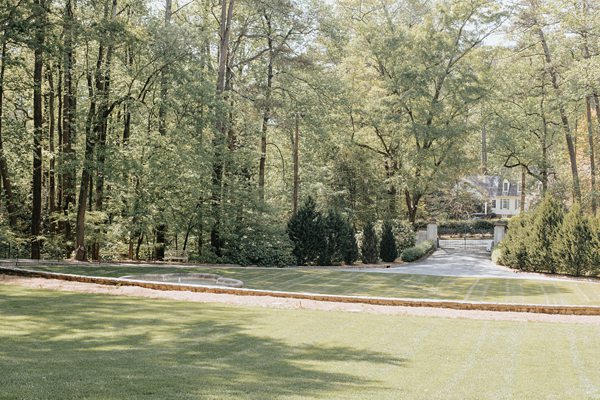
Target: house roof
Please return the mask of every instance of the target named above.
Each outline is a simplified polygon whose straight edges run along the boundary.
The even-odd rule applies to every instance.
[[[517,183],[501,177],[497,175],[479,175],[475,176],[470,176],[463,179],[462,182],[474,188],[482,195],[486,197],[513,196],[519,196],[517,190],[518,186]],[[508,192],[503,192],[503,184],[506,180],[510,183]]]

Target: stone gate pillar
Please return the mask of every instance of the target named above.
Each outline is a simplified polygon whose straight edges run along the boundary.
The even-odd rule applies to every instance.
[[[494,239],[493,244],[496,245],[500,243],[503,239],[506,233],[507,225],[506,221],[500,221],[502,220],[495,222],[494,231]]]
[[[437,222],[434,220],[430,220],[427,225],[426,238],[428,240],[432,240],[435,244],[436,248],[439,247],[438,235]]]

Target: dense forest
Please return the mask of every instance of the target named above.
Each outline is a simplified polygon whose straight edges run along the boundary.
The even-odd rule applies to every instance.
[[[462,177],[475,174],[508,174],[527,181],[527,186],[580,205],[586,213],[595,215],[598,203],[596,146],[600,145],[600,3],[596,0],[518,0],[511,2],[484,0],[3,0],[0,5],[0,242],[3,254],[9,249],[29,258],[124,259],[163,259],[166,248],[186,250],[195,261],[228,262],[243,248],[290,252],[286,223],[310,196],[324,213],[331,210],[355,230],[385,218],[415,223],[426,218],[449,218],[478,210],[479,204],[455,188]]]

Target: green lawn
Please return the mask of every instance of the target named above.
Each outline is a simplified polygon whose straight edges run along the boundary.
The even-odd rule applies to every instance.
[[[600,326],[555,323],[508,322],[396,316],[301,310],[282,310],[70,293],[20,288],[0,284],[0,399],[261,399],[500,399],[600,399]]]
[[[246,288],[330,294],[435,299],[463,300],[517,303],[545,304],[600,305],[600,282],[552,281],[517,279],[485,278],[468,278],[420,275],[390,274],[339,271],[331,270],[233,268],[195,268],[177,269],[166,267],[110,266],[37,266],[41,270],[89,275],[116,277],[135,274],[181,272],[191,271],[200,272],[210,272],[243,280]]]

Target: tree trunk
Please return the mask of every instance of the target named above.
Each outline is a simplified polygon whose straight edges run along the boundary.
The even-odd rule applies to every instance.
[[[525,193],[526,175],[526,171],[524,167],[522,167],[521,176],[521,184],[520,205],[520,213],[524,213],[525,211],[525,203],[526,197]]]
[[[53,232],[55,224],[52,221],[54,212],[56,211],[56,193],[55,170],[55,97],[56,95],[53,82],[53,72],[49,68],[47,72],[47,77],[49,89],[48,109],[49,123],[48,135],[50,156],[49,167],[49,191],[48,200],[49,212],[51,220],[50,227]]]
[[[3,83],[4,81],[6,62],[7,50],[7,34],[5,30],[3,37],[0,64],[0,176],[2,179],[2,186],[6,200],[6,209],[8,213],[8,219],[11,227],[16,228],[17,222],[17,216],[12,187],[12,183],[9,175],[7,163],[4,153],[2,133],[3,111],[4,87]]]
[[[407,215],[409,222],[413,224],[415,223],[418,210],[418,205],[421,196],[416,194],[411,196],[410,192],[406,188],[405,193],[405,200],[407,208]]]
[[[298,209],[299,195],[299,186],[300,184],[299,173],[299,115],[298,112],[295,117],[295,131],[292,142],[293,148],[293,185],[292,206],[293,214],[296,214]]]
[[[389,159],[384,162],[384,168],[385,166],[387,180],[390,181],[387,192],[388,194],[388,218],[395,218],[397,211],[397,189],[395,184],[393,180],[396,174],[396,161]]]
[[[227,136],[227,116],[224,110],[224,96],[226,71],[228,63],[229,41],[231,26],[233,15],[234,0],[221,0],[220,38],[218,72],[216,90],[216,99],[221,102],[217,106],[215,122],[215,133],[213,139],[213,143],[214,155],[212,173],[212,191],[211,195],[212,205],[212,211],[214,222],[211,228],[211,246],[215,254],[220,257],[222,254],[221,223],[221,212],[222,188],[224,164],[225,148]]]
[[[596,165],[595,160],[594,141],[593,128],[592,117],[591,104],[593,100],[591,96],[586,96],[586,118],[588,134],[589,152],[590,161],[591,183],[591,202],[592,212],[595,217],[597,210],[596,176]]]
[[[163,261],[165,254],[166,229],[166,227],[163,223],[156,228],[155,248],[154,259],[158,261]]]
[[[483,175],[487,175],[488,164],[487,147],[487,133],[485,124],[482,124],[481,137],[481,172]]]
[[[96,184],[95,211],[103,211],[104,207],[105,164],[106,158],[106,140],[108,128],[109,108],[109,101],[111,77],[111,70],[112,56],[114,48],[112,43],[108,43],[104,68],[99,70],[100,78],[96,81],[97,93],[100,101],[97,116],[96,132],[97,143],[95,147],[96,153]],[[97,239],[93,245],[92,260],[99,260],[100,256],[99,252],[100,248],[100,244]],[[110,15],[111,20],[115,20],[117,9],[117,0],[112,0]],[[104,229],[101,225],[98,229]]]
[[[32,185],[32,206],[31,229],[32,242],[31,243],[31,259],[40,259],[41,253],[41,242],[39,238],[41,231],[42,187],[42,138],[43,134],[42,97],[43,61],[43,50],[45,35],[45,5],[43,0],[37,0],[35,4],[35,25],[36,23],[34,58],[34,72],[33,77],[34,81],[33,100],[33,119],[34,129]]]
[[[168,70],[165,66],[161,72],[160,87],[160,104],[158,112],[158,128],[160,136],[166,136],[166,130],[167,107],[168,93]],[[154,259],[160,261],[164,260],[165,250],[165,244],[167,229],[167,225],[161,222],[156,229],[156,244],[154,254]],[[164,28],[167,30],[171,22],[172,10],[172,0],[165,0]],[[164,211],[163,207],[159,204],[159,212],[163,213]],[[158,201],[162,201],[160,198]]]
[[[61,203],[64,216],[64,220],[61,224],[61,229],[64,233],[67,242],[73,240],[71,223],[68,220],[70,209],[75,202],[76,163],[74,145],[76,138],[76,86],[73,81],[73,77],[75,65],[75,59],[73,46],[74,26],[75,22],[74,15],[75,0],[66,0],[64,11],[63,36],[63,88],[62,111],[62,130],[61,145],[59,149],[61,164],[60,168],[61,174],[61,188],[62,196]]]
[[[267,149],[267,134],[271,111],[271,96],[273,76],[273,56],[274,58],[271,22],[270,18],[265,12],[264,17],[266,22],[267,28],[268,63],[267,66],[267,81],[265,97],[265,101],[262,124],[261,137],[261,154],[259,166],[259,199],[261,203],[264,203],[265,195],[265,181]]]

